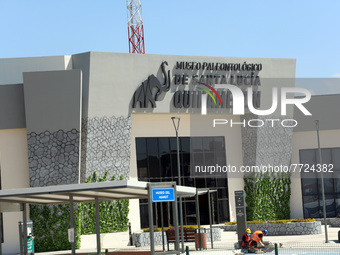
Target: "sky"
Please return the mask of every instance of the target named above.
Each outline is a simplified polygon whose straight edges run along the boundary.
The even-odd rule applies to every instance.
[[[155,54],[205,56],[279,58],[296,58],[296,78],[324,78],[333,80],[332,85],[313,83],[309,88],[316,94],[340,93],[340,78],[340,66],[340,1],[336,0],[287,0],[283,1],[267,0],[210,0],[142,0],[146,54]],[[92,51],[129,53],[126,0],[0,0],[0,58],[66,55]]]

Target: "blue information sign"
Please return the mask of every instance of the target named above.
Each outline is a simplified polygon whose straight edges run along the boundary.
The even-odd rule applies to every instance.
[[[172,187],[166,187],[162,188],[152,188],[152,202],[168,202],[175,201],[174,190],[174,188]]]

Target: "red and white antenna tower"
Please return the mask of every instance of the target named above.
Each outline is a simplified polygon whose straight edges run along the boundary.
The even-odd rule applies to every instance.
[[[129,53],[145,54],[144,35],[143,23],[142,12],[142,4],[141,0],[127,0],[128,26],[129,49]]]

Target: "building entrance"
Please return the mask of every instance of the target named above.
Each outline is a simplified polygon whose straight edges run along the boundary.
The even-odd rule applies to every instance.
[[[201,178],[190,178],[190,166],[192,162],[192,157],[199,157],[202,164],[209,163],[217,159],[220,165],[226,164],[225,142],[223,137],[180,137],[181,183],[186,186],[201,188],[207,188],[217,191],[211,194],[212,212],[213,224],[222,223],[229,220],[228,185],[227,178],[217,178],[209,176]],[[177,153],[176,137],[148,137],[146,138],[136,138],[137,164],[139,181],[157,182],[168,182],[175,181],[178,185]],[[154,223],[160,228],[162,217],[164,226],[173,226],[172,221],[172,208],[170,204],[166,203],[154,204]],[[193,225],[197,224],[196,217],[196,204],[195,197],[183,198],[183,223],[186,225]],[[199,196],[201,224],[209,224],[208,194]],[[148,219],[147,200],[140,199],[140,216],[142,228],[149,226]],[[161,208],[163,208],[163,218],[162,212]]]

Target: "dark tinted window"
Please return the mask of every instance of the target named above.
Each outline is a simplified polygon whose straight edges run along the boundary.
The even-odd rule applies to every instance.
[[[190,168],[192,164],[191,160],[194,160],[196,165],[202,166],[219,164],[220,165],[226,165],[226,157],[224,137],[179,137],[179,144],[180,167],[181,185],[203,188],[216,189],[218,186],[218,192],[212,193],[212,210],[214,223],[222,223],[229,218],[228,194],[228,185],[227,178],[223,179],[215,178],[208,175],[206,177],[194,179],[190,177]],[[136,138],[137,167],[138,171],[138,179],[143,181],[158,182],[168,182],[175,181],[178,185],[178,170],[177,141],[176,137],[150,137],[148,138]],[[185,206],[183,209],[185,224],[196,224],[195,198],[186,198]],[[200,212],[204,217],[201,217],[201,224],[209,224],[209,217],[205,217],[208,213],[209,209],[207,195],[200,199]],[[140,199],[141,219],[142,227],[147,227],[147,201]],[[160,226],[161,220],[160,211],[161,205],[156,205],[155,224]],[[164,216],[164,225],[167,226],[171,223],[170,214],[163,212]],[[166,208],[171,209],[171,202]]]
[[[323,217],[323,210],[321,172],[314,170],[317,169],[317,164],[320,164],[319,151],[318,149],[309,149],[305,150],[300,150],[300,163],[305,165],[302,169],[301,178],[304,212],[304,218],[314,217],[319,218]],[[330,169],[333,171],[327,171],[322,173],[324,188],[327,217],[335,217],[340,215],[340,205],[339,201],[340,193],[340,148],[321,148],[322,164],[326,165],[326,169]],[[304,172],[308,170],[308,173]]]

